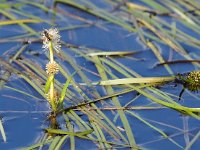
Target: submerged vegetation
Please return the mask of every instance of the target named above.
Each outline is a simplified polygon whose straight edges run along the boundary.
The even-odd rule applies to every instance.
[[[111,0],[104,0],[99,2],[87,0],[55,0],[51,2],[45,1],[32,2],[24,0],[20,0],[12,3],[6,0],[0,4],[1,20],[0,24],[2,32],[0,41],[1,45],[8,44],[11,48],[5,51],[0,58],[1,70],[1,90],[6,89],[18,93],[36,101],[47,100],[50,106],[46,120],[50,124],[45,126],[43,136],[31,145],[22,145],[26,150],[31,149],[75,149],[80,148],[80,144],[84,139],[92,148],[107,149],[116,149],[120,148],[143,149],[147,148],[154,149],[154,143],[158,142],[162,148],[163,146],[161,141],[165,141],[172,148],[188,150],[197,143],[200,136],[200,128],[196,126],[192,128],[189,127],[190,122],[199,122],[200,105],[199,100],[200,81],[199,48],[200,23],[198,19],[200,15],[200,1],[172,0],[141,0],[137,1]],[[6,131],[4,125],[0,119],[0,130],[4,141],[6,141]],[[21,89],[15,84],[8,84],[20,81]],[[5,32],[13,26],[11,35]],[[170,119],[177,123],[170,125]],[[131,45],[127,42],[131,36]],[[181,122],[184,129],[178,127]],[[33,7],[34,11],[26,11]],[[102,44],[103,40],[110,44]],[[23,88],[25,84],[30,90]],[[177,136],[181,136],[182,140],[178,140]],[[168,135],[167,131],[174,132]],[[115,40],[117,34],[119,41]],[[85,38],[80,38],[83,33]]]

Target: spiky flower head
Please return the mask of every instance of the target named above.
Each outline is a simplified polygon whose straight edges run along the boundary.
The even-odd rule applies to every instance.
[[[186,88],[187,88],[191,91],[196,91],[200,90],[200,71],[193,71],[189,73],[185,81],[186,83]]]
[[[59,68],[58,64],[54,61],[52,62],[50,62],[46,64],[46,73],[49,75],[53,75],[58,73],[59,72]]]
[[[50,42],[52,42],[53,48],[55,51],[59,53],[60,49],[61,49],[61,45],[60,38],[61,37],[57,28],[51,28],[47,30],[46,28],[42,33],[43,46],[41,47],[44,48],[46,50],[48,50],[50,45]]]

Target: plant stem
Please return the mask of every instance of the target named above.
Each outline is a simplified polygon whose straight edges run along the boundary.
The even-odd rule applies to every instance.
[[[54,94],[55,96],[54,91],[54,75],[50,75],[52,76],[52,80],[50,84],[49,95],[50,93],[49,97],[50,95],[50,103],[53,110],[55,113],[56,109],[55,97]],[[51,40],[49,43],[49,49],[50,63],[53,63],[54,61],[53,46],[53,44]]]
[[[49,48],[50,54],[49,52],[50,59],[51,64],[54,60],[53,46],[53,44],[51,40],[49,43]]]

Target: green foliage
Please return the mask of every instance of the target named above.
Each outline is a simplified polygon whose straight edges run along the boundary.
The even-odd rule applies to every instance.
[[[0,58],[1,65],[7,70],[21,78],[27,83],[39,94],[45,99],[53,82],[54,89],[59,92],[58,106],[69,102],[73,105],[65,108],[59,106],[48,120],[50,120],[51,127],[44,130],[48,133],[37,143],[24,149],[43,149],[43,146],[49,146],[49,149],[61,149],[66,141],[70,141],[71,149],[76,149],[76,140],[79,138],[92,141],[99,149],[124,148],[140,149],[136,140],[137,136],[134,131],[136,123],[140,122],[151,130],[156,131],[163,139],[167,140],[178,148],[184,148],[185,145],[180,144],[171,136],[164,132],[163,128],[158,127],[149,120],[136,112],[135,101],[138,100],[148,99],[149,103],[137,107],[137,110],[144,111],[152,111],[165,109],[170,110],[176,110],[177,114],[181,113],[197,120],[200,120],[199,114],[200,108],[185,106],[176,102],[177,96],[167,92],[161,88],[157,88],[160,84],[172,81],[177,78],[176,73],[169,64],[182,63],[190,63],[192,67],[199,68],[198,52],[192,51],[194,55],[193,57],[183,45],[197,49],[199,49],[200,40],[191,34],[185,32],[178,26],[179,24],[199,35],[200,33],[199,21],[196,16],[200,15],[199,9],[200,5],[194,1],[181,1],[177,0],[173,1],[141,0],[141,4],[133,2],[118,0],[114,1],[108,0],[102,2],[109,7],[103,8],[99,7],[91,1],[83,0],[76,1],[68,0],[54,0],[52,7],[46,7],[43,3],[31,2],[24,0],[20,0],[20,2],[13,5],[9,3],[5,4],[0,4],[0,12],[7,20],[2,21],[0,25],[5,26],[13,24],[20,26],[24,34],[4,38],[0,42],[25,42],[18,51],[16,49],[16,54],[7,61]],[[58,29],[62,31],[88,28],[93,26],[110,34],[111,29],[106,26],[107,22],[116,25],[120,30],[124,30],[129,34],[134,34],[138,36],[142,45],[150,50],[158,62],[157,67],[163,67],[169,75],[165,77],[155,77],[151,75],[151,69],[146,77],[142,77],[139,73],[140,71],[131,66],[127,66],[122,60],[128,60],[132,63],[143,64],[139,61],[135,61],[133,57],[136,51],[118,50],[109,52],[89,47],[74,45],[62,40],[62,45],[66,51],[61,51],[55,54],[56,60],[60,61],[59,75],[61,76],[65,83],[53,76],[48,76],[44,70],[45,62],[41,61],[36,62],[35,57],[28,52],[29,41],[23,41],[29,39],[34,44],[41,42],[39,32],[34,30],[34,26],[54,25],[58,20],[62,22],[62,28]],[[197,79],[192,76],[182,76],[178,78],[185,87],[192,91],[199,91],[199,73]],[[62,10],[64,6],[72,7],[78,11],[87,13],[103,20],[98,22],[91,20],[83,15],[72,14],[68,9]],[[175,61],[169,59],[163,54],[159,44],[164,45],[168,47],[170,57],[176,54],[185,60]],[[30,6],[37,10],[48,14],[52,18],[43,18],[22,9],[26,6]],[[122,105],[121,96],[126,96],[127,93],[133,93],[135,90],[139,95],[130,100],[126,105]],[[72,53],[77,56],[81,57],[87,62],[94,65],[92,70],[89,66],[79,65],[75,57],[70,56]],[[26,93],[16,87],[5,86],[5,88],[16,91],[33,98],[38,99],[30,93]],[[199,138],[199,131],[188,144],[185,149],[189,149]],[[57,123],[67,127],[61,129],[56,126],[56,116],[60,117],[65,121]],[[1,121],[0,123],[0,130],[4,141],[6,141],[5,132]],[[80,24],[70,24],[71,17],[81,22]],[[99,82],[89,78],[88,74],[92,74],[95,78],[99,78]],[[167,22],[163,16],[171,17],[172,22]],[[105,111],[111,111],[114,117],[110,117]],[[100,88],[103,89],[105,95],[103,97]],[[78,76],[83,83],[76,81]],[[136,122],[132,123],[132,118],[136,118]],[[43,55],[40,59],[44,59],[44,53],[38,53]],[[117,125],[116,120],[120,123],[120,127]],[[31,58],[26,58],[28,53]],[[168,120],[163,117],[163,122]],[[2,87],[6,83],[3,80]],[[195,14],[189,13],[193,10]],[[180,134],[185,134],[183,130]],[[70,66],[68,69],[65,64]],[[53,115],[54,120],[50,119]],[[18,15],[24,17],[15,17]],[[195,97],[194,93],[190,94]],[[95,47],[99,47],[100,43]],[[48,55],[45,59],[49,59]]]
[[[54,76],[49,76],[46,82],[45,87],[44,89],[45,93],[49,93],[48,92],[50,88],[50,86],[54,78],[52,77]]]
[[[6,141],[6,136],[2,122],[1,118],[0,120],[0,131],[3,138],[3,141],[6,142],[7,140]]]
[[[65,97],[67,93],[65,92],[67,92],[67,88],[68,88],[70,83],[73,78],[73,77],[77,72],[77,71],[73,73],[70,78],[67,79],[65,84],[64,85],[62,90],[61,93],[59,100],[59,104],[62,105]]]

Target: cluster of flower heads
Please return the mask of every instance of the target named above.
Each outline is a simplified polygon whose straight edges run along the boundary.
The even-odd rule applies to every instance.
[[[54,101],[57,103],[58,102],[59,94],[58,92],[54,90],[53,97]],[[51,99],[51,93],[49,91],[46,95],[46,98],[50,103]]]
[[[188,90],[192,91],[196,91],[200,90],[200,71],[194,71],[190,72],[187,76],[185,80],[186,84],[186,88],[188,88]]]
[[[45,48],[43,49],[48,50],[50,47],[50,42],[52,42],[53,48],[55,51],[59,53],[59,52],[61,48],[60,36],[61,37],[59,34],[59,32],[57,28],[51,28],[47,30],[47,29],[44,30],[42,34],[43,45],[42,48]]]

